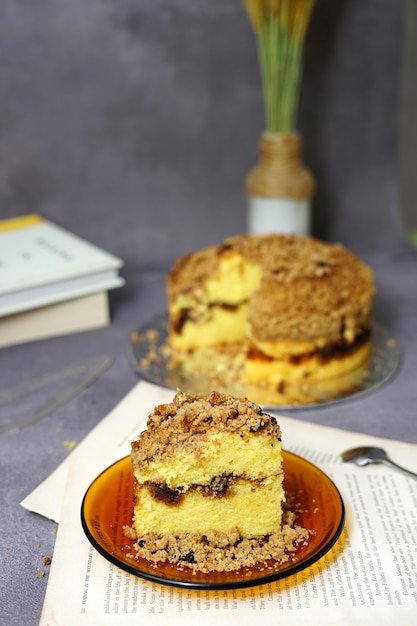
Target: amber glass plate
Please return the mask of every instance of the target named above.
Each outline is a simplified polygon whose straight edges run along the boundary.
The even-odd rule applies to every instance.
[[[142,378],[156,384],[176,390],[178,388],[187,393],[209,393],[214,388],[218,391],[240,396],[246,396],[266,408],[305,409],[351,400],[376,390],[393,378],[400,364],[400,352],[398,344],[384,327],[376,323],[372,330],[372,344],[368,368],[360,368],[338,379],[336,387],[332,379],[307,387],[303,384],[300,388],[295,385],[287,397],[272,389],[246,385],[237,381],[233,384],[223,384],[217,375],[214,380],[209,368],[206,373],[183,375],[177,366],[172,366],[167,348],[167,314],[162,314],[152,319],[139,330],[131,333],[129,348],[129,357],[134,368]]]
[[[345,514],[343,501],[337,488],[330,478],[316,466],[299,456],[284,451],[285,490],[289,492],[300,492],[299,500],[301,509],[297,522],[304,527],[314,531],[307,545],[299,547],[291,561],[280,565],[272,564],[269,569],[262,565],[242,569],[238,571],[206,574],[200,573],[193,574],[189,569],[167,564],[155,565],[145,559],[137,560],[131,556],[134,552],[133,542],[124,535],[123,526],[131,524],[133,507],[133,479],[130,457],[126,457],[112,465],[97,477],[89,487],[82,502],[81,513],[82,526],[89,540],[101,555],[127,572],[151,581],[173,586],[200,589],[224,589],[245,587],[263,584],[286,577],[310,566],[328,552],[340,536],[343,527]]]

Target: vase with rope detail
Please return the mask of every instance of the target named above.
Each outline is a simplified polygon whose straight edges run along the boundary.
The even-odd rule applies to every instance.
[[[311,234],[311,204],[316,185],[313,175],[304,165],[301,154],[302,142],[296,127],[303,65],[303,51],[308,27],[316,0],[243,0],[254,33],[259,62],[265,118],[265,129],[261,134],[259,150],[260,154],[259,164],[248,174],[246,181],[246,191],[248,198],[247,230],[254,233],[281,232],[302,235]]]
[[[278,232],[305,236],[311,233],[311,203],[316,187],[316,183],[313,175],[303,163],[301,155],[301,137],[296,133],[274,133],[264,132],[261,137],[259,146],[260,156],[259,163],[249,173],[246,179],[246,192],[248,200],[248,221],[247,226],[248,232],[256,234],[264,234],[270,232]]]

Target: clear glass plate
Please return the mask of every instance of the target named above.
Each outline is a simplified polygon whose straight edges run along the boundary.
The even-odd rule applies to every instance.
[[[131,556],[134,552],[133,541],[124,536],[123,527],[131,525],[133,512],[133,475],[129,455],[109,467],[94,480],[88,489],[82,502],[81,513],[82,525],[88,539],[101,555],[127,572],[151,581],[178,587],[201,589],[225,589],[246,587],[263,584],[289,576],[310,566],[325,555],[336,542],[342,532],[345,516],[344,504],[337,487],[321,469],[299,456],[284,450],[283,463],[285,475],[284,486],[287,492],[300,492],[299,499],[301,510],[297,518],[297,523],[314,532],[305,546],[299,546],[290,562],[266,569],[264,564],[232,572],[194,573],[190,570],[170,564],[154,564],[144,559],[137,560]]]
[[[213,384],[211,375],[191,375],[184,377],[178,369],[170,367],[170,359],[167,347],[167,315],[163,314],[154,318],[137,331],[131,333],[129,348],[129,357],[133,366],[140,376],[150,382],[175,390],[179,388],[186,393],[209,393],[214,388],[218,391],[231,393],[238,396],[245,396],[267,408],[293,409],[320,406],[353,399],[376,390],[391,379],[397,370],[400,362],[400,351],[397,343],[383,326],[375,323],[372,333],[372,347],[368,372],[358,371],[337,379],[343,391],[335,391],[333,382],[318,384],[299,394],[295,387],[296,395],[304,398],[290,404],[285,400],[280,402],[279,394],[270,395],[269,391],[262,390],[258,387],[240,385],[234,388],[222,386],[216,375],[215,387]]]

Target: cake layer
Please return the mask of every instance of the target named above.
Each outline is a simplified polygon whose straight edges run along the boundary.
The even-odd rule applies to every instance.
[[[192,445],[167,445],[163,450],[145,463],[135,463],[135,477],[138,483],[163,483],[172,489],[180,488],[187,490],[187,485],[209,485],[217,475],[230,475],[242,477],[254,480],[260,480],[269,475],[276,475],[280,470],[282,443],[271,433],[256,437],[257,428],[260,434],[263,428],[261,420],[258,426],[252,425],[252,431],[237,433],[217,430],[192,435]],[[134,450],[132,459],[136,459]],[[263,463],[258,463],[261,458]]]
[[[248,300],[251,295],[259,286],[262,274],[262,269],[260,265],[252,262],[239,252],[226,247],[219,255],[217,271],[208,277],[204,285],[205,293],[205,298],[208,302],[215,303],[223,303],[231,305],[236,305]]]
[[[298,375],[296,364],[293,370],[294,375],[289,374],[286,379],[276,378],[274,382],[267,379],[268,372],[261,375],[256,374],[256,362],[252,364],[252,374],[255,370],[254,378],[257,382],[249,383],[247,379],[248,362],[242,352],[232,354],[228,349],[222,354],[215,346],[190,353],[187,358],[177,364],[177,370],[186,379],[191,379],[200,371],[199,385],[203,388],[221,387],[228,389],[231,393],[249,396],[255,401],[268,406],[296,405],[317,403],[336,399],[358,389],[369,371],[369,357],[365,355],[364,360],[358,355],[359,366],[351,360],[352,369],[346,367],[347,371],[343,374],[339,372],[334,376],[316,381],[313,376],[303,378]],[[207,363],[210,363],[210,370],[207,369]]]
[[[206,490],[188,485],[186,493],[181,494],[170,503],[163,495],[163,488],[159,486],[161,491],[158,498],[158,491],[155,485],[135,485],[135,513],[133,526],[138,538],[150,532],[160,536],[165,534],[183,532],[197,533],[204,535],[211,531],[222,533],[228,533],[236,529],[242,537],[254,537],[276,533],[280,530],[281,524],[283,492],[281,481],[275,476],[259,481],[252,481],[236,477],[222,495],[210,496]]]
[[[232,250],[225,250],[219,255],[215,271],[204,281],[204,290],[188,290],[184,293],[178,293],[176,298],[170,302],[171,333],[172,347],[184,350],[224,342],[231,342],[239,340],[244,335],[247,321],[249,298],[259,285],[261,277],[261,267],[256,264],[249,262],[240,254]]]
[[[281,383],[292,384],[324,381],[344,376],[348,372],[355,370],[364,364],[368,363],[371,347],[369,333],[365,333],[351,344],[343,343],[329,344],[322,348],[317,347],[309,351],[304,352],[298,351],[300,347],[297,341],[293,348],[290,341],[285,341],[285,346],[276,346],[275,352],[280,356],[272,357],[253,346],[248,349],[245,368],[245,378],[250,383],[261,383],[265,381],[272,385]]]
[[[168,288],[174,307],[175,314],[180,308],[187,309],[202,301],[211,303],[222,302],[232,305],[238,304],[248,298],[259,285],[263,268],[255,260],[243,255],[240,250],[227,245],[221,246],[211,246],[199,251],[194,252],[179,258],[171,270],[168,277]]]
[[[248,314],[248,302],[246,301],[234,306],[222,304],[212,305],[206,308],[204,314],[201,312],[197,320],[187,317],[187,310],[182,309],[181,316],[175,326],[175,330],[171,334],[171,347],[175,349],[187,350],[205,346],[215,345],[221,343],[230,343],[241,340],[245,333]]]

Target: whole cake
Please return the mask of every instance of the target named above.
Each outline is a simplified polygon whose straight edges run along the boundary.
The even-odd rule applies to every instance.
[[[283,515],[284,501],[281,432],[276,419],[263,412],[260,406],[244,399],[214,392],[207,395],[189,395],[178,391],[171,403],[157,406],[148,418],[147,427],[131,445],[131,455],[134,478],[134,513],[131,536],[135,538],[137,555],[157,563],[167,561],[202,571],[222,571],[235,569],[267,559],[285,560],[297,544],[306,540],[309,534],[303,529],[294,528],[294,515],[288,512]]]
[[[179,258],[169,273],[167,281],[169,324],[169,342],[174,367],[180,365],[185,376],[202,372],[218,373],[217,388],[233,391],[236,382],[253,386],[248,395],[258,402],[268,402],[268,398],[255,390],[265,388],[273,401],[279,403],[280,399],[297,402],[306,390],[318,385],[323,389],[336,390],[349,382],[346,375],[367,367],[370,352],[375,288],[372,269],[340,244],[329,244],[313,238],[274,234],[268,235],[248,235],[230,237],[220,245],[208,247]]]

